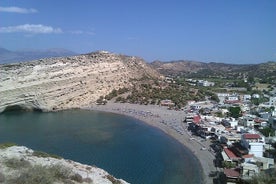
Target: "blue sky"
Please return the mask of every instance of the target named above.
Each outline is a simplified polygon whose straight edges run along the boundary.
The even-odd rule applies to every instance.
[[[161,1],[153,0],[62,0],[0,0],[0,46],[11,50],[30,49],[65,48],[80,53],[86,53],[98,50],[107,50],[112,52],[143,57],[147,61],[160,60],[165,61],[182,59],[209,62],[242,63],[257,63],[269,61],[276,61],[276,0],[189,0],[165,0]]]

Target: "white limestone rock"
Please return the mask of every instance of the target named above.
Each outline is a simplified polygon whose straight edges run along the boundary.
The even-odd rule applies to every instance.
[[[43,59],[36,61],[12,64],[0,65],[0,113],[9,108],[19,107],[25,109],[38,109],[44,111],[51,111],[74,108],[81,108],[86,107],[94,103],[100,96],[104,96],[110,93],[113,89],[117,89],[125,87],[129,88],[133,86],[136,79],[138,80],[145,76],[157,78],[161,75],[152,69],[140,58],[114,54],[103,51],[83,55],[68,57]]]
[[[111,184],[115,182],[119,184],[119,183],[123,184],[127,184],[127,182],[121,179],[117,179],[115,178],[105,171],[99,168],[92,166],[86,165],[76,162],[70,160],[60,159],[49,157],[43,157],[33,156],[35,155],[33,150],[23,146],[12,146],[4,149],[0,149],[0,182],[7,183],[20,176],[25,171],[29,168],[36,166],[42,166],[45,170],[50,167],[57,166],[67,171],[70,171],[70,175],[69,173],[68,178],[69,179],[63,178],[63,180],[58,180],[53,183],[64,183],[65,179],[68,183],[68,179],[71,183],[82,183],[105,184]],[[74,176],[78,176],[78,179],[74,179],[73,175]],[[82,182],[78,182],[79,179]]]

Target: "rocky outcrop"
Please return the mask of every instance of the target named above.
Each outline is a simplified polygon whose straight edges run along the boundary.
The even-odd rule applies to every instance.
[[[104,96],[110,93],[113,89],[117,89],[125,87],[128,88],[132,87],[136,81],[144,77],[159,78],[159,73],[152,69],[140,58],[115,54],[104,51],[100,51],[88,54],[63,58],[44,59],[36,61],[4,65],[0,65],[0,113],[10,108],[35,109],[45,111],[61,110],[71,108],[79,108],[88,106],[95,102],[100,96]]]
[[[32,183],[45,183],[43,184],[51,183],[60,184],[64,183],[69,184],[88,183],[99,184],[110,184],[114,183],[121,184],[128,184],[123,180],[114,178],[114,177],[105,171],[99,168],[92,166],[82,164],[70,160],[66,160],[61,158],[55,158],[44,155],[48,154],[41,152],[37,152],[23,146],[14,146],[0,149],[0,183],[4,183],[8,184],[19,183],[23,184]]]

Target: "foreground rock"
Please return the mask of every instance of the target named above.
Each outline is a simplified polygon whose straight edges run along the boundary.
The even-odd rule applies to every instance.
[[[16,108],[23,109],[35,109],[45,111],[59,110],[73,108],[79,108],[87,106],[96,101],[100,96],[104,96],[110,93],[114,89],[125,88],[130,88],[135,85],[135,81],[139,80],[145,77],[158,78],[159,74],[148,66],[142,59],[135,57],[114,54],[103,51],[83,55],[61,58],[46,59],[24,63],[20,63],[4,65],[0,65],[0,71],[1,75],[0,82],[0,112],[7,110]]]
[[[19,183],[23,184],[36,183],[41,183],[45,184],[49,183],[63,184],[61,183],[72,184],[82,183],[105,184],[110,184],[114,183],[119,184],[126,184],[128,183],[120,179],[117,179],[105,171],[101,169],[87,165],[85,165],[69,160],[55,158],[51,157],[45,153],[41,152],[37,152],[22,146],[12,146],[4,149],[0,149],[0,183],[14,184]]]

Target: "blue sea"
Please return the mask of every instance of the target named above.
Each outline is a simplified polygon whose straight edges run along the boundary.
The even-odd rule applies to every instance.
[[[84,110],[70,110],[68,111],[42,113],[36,112],[6,112],[0,115],[0,142],[13,142],[19,145],[23,145],[33,149],[59,155],[65,158],[86,164],[93,165],[105,170],[117,178],[121,178],[133,184],[195,184],[202,183],[202,172],[199,161],[196,158],[190,151],[175,140],[161,131],[133,118],[115,114]]]

